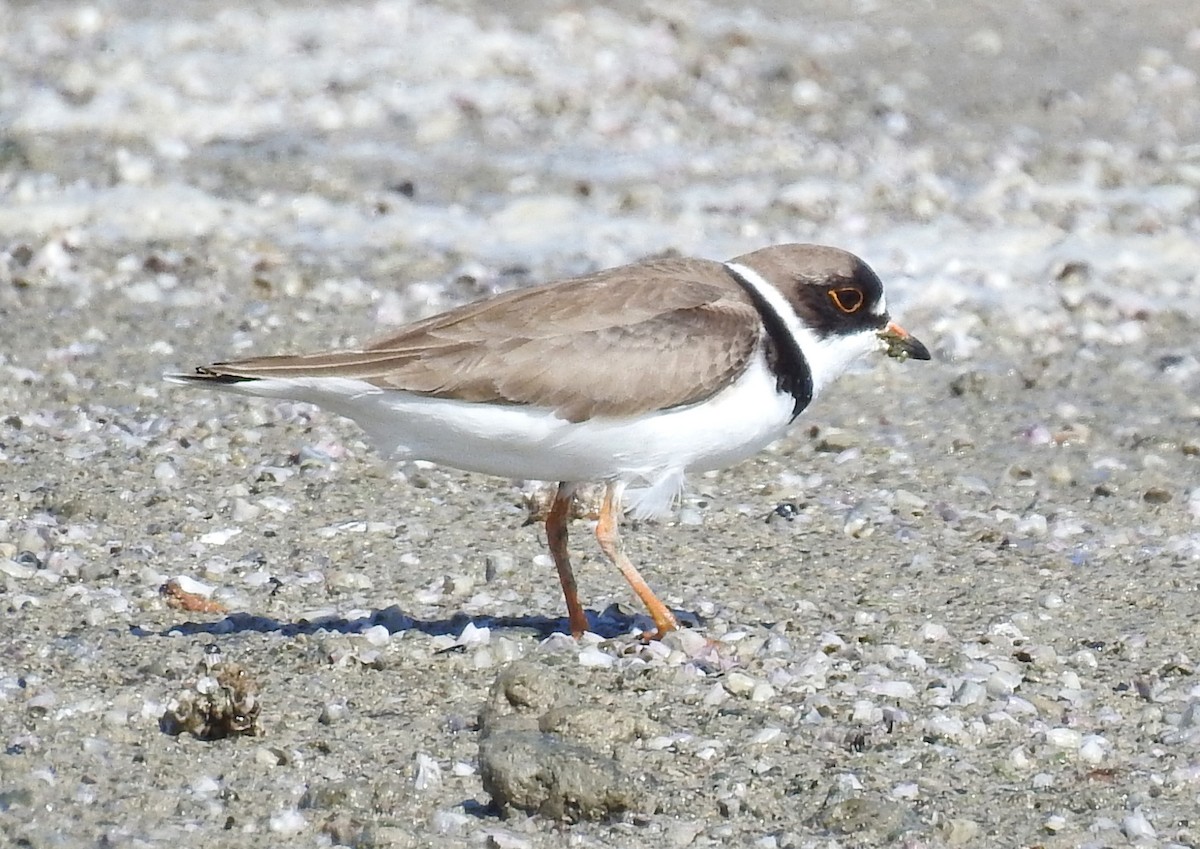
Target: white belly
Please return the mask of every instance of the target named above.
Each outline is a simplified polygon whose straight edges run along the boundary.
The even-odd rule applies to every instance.
[[[509,478],[577,482],[615,479],[657,481],[687,472],[724,468],[754,454],[782,435],[792,416],[793,398],[776,390],[774,378],[760,355],[737,381],[705,402],[663,411],[644,418],[599,418],[573,424],[547,409],[512,405],[489,405],[443,399],[378,388],[363,382],[344,379],[265,379],[220,387],[252,394],[308,401],[352,419],[362,427],[384,455],[397,459],[421,459],[464,470]]]

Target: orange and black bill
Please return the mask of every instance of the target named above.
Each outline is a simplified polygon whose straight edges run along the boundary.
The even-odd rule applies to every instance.
[[[886,345],[885,351],[888,356],[896,358],[902,361],[907,359],[924,360],[931,360],[931,355],[926,346],[894,322],[890,322],[883,330],[879,331],[879,335]]]

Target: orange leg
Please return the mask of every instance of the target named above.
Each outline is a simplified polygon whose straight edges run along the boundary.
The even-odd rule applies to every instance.
[[[657,628],[656,638],[661,638],[666,632],[680,628],[677,619],[665,604],[660,601],[624,553],[619,536],[619,524],[621,516],[621,496],[623,487],[619,483],[607,482],[605,493],[596,530],[596,536],[603,553],[620,571],[647,609]]]
[[[560,581],[568,610],[568,620],[572,635],[577,639],[588,630],[588,622],[578,595],[576,581],[569,561],[568,542],[568,524],[570,517],[570,511],[575,485],[564,482],[559,484],[546,518],[547,539]]]

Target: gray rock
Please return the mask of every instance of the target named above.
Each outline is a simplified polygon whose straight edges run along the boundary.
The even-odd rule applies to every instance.
[[[620,744],[636,739],[645,739],[666,733],[661,725],[641,715],[619,711],[607,706],[595,705],[569,705],[552,708],[538,719],[538,727],[542,732],[556,734],[569,741],[586,745],[596,749],[611,752]]]
[[[392,777],[383,777],[376,779],[361,777],[310,783],[298,802],[301,809],[330,809],[340,813],[351,812],[389,813],[398,809],[404,801],[412,795],[410,786]]]
[[[613,761],[585,747],[564,742],[553,735],[524,731],[500,731],[484,738],[480,743],[479,767],[483,788],[490,796],[495,807],[506,813],[513,809],[569,821],[606,819],[638,807],[637,783]]]
[[[544,664],[528,661],[517,661],[504,667],[495,678],[488,700],[480,712],[480,731],[485,735],[502,730],[537,730],[538,717],[555,706],[574,703],[576,698],[573,690],[558,671]]]
[[[819,824],[830,831],[842,834],[857,834],[865,832],[874,832],[886,837],[893,837],[911,829],[915,824],[913,815],[909,809],[895,802],[863,796],[852,796],[827,804],[817,816]]]

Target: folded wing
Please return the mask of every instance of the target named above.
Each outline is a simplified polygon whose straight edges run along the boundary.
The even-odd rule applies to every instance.
[[[361,380],[376,387],[467,401],[548,407],[572,422],[599,416],[631,416],[701,401],[733,382],[748,365],[760,338],[758,314],[720,264],[660,259],[638,265],[636,275],[627,267],[515,292],[465,306],[409,325],[360,349],[294,356],[272,356],[216,364],[198,369],[188,382],[228,382],[272,378],[336,378]]]

